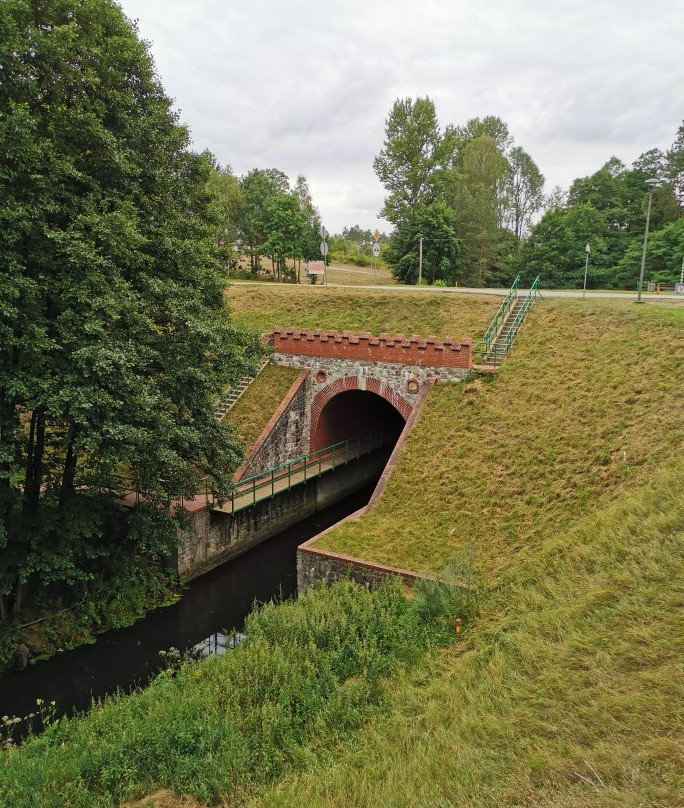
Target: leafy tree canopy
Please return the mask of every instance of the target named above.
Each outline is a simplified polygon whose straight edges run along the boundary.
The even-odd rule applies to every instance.
[[[214,420],[211,403],[218,390],[254,366],[259,350],[257,337],[239,331],[227,318],[215,220],[207,188],[212,172],[211,160],[188,151],[189,140],[157,78],[149,52],[113,0],[5,0],[0,17],[0,275],[0,596],[14,589],[17,608],[24,584],[71,583],[92,573],[96,558],[114,557],[106,540],[105,491],[121,490],[117,474],[129,475],[142,490],[165,497],[191,492],[200,476],[210,473],[225,488],[242,452],[229,431]],[[140,537],[139,550],[163,552],[158,527],[129,533],[125,543]],[[152,508],[153,523],[162,513]]]
[[[385,258],[396,280],[402,283],[412,284],[418,282],[420,255],[420,241],[422,236],[423,246],[423,279],[431,284],[438,280],[452,286],[458,279],[462,268],[459,256],[460,244],[457,234],[456,214],[453,209],[440,201],[429,205],[419,205],[397,228],[385,253]]]

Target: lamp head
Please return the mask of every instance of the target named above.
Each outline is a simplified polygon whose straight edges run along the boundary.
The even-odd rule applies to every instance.
[[[650,188],[648,189],[652,190],[657,187],[660,183],[660,181],[656,178],[652,178],[645,180],[645,184]]]
[[[589,243],[587,243],[585,247],[585,252],[589,253],[591,252],[591,248]]]

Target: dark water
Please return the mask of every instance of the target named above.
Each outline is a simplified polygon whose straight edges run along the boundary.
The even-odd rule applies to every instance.
[[[175,647],[183,652],[216,632],[241,628],[255,601],[263,602],[280,597],[292,597],[296,591],[296,547],[367,503],[373,490],[372,486],[316,514],[190,583],[181,600],[173,606],[157,610],[131,627],[110,631],[99,636],[96,644],[82,647],[55,656],[23,671],[9,671],[0,675],[0,715],[25,716],[36,709],[36,698],[56,702],[57,715],[69,715],[89,707],[92,699],[112,693],[118,689],[127,690],[146,684],[163,666],[159,651]],[[14,736],[22,735],[23,723]]]

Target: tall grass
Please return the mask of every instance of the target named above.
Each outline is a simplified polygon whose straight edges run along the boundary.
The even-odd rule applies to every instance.
[[[347,738],[385,704],[385,679],[416,663],[429,647],[455,639],[452,609],[466,620],[472,612],[472,599],[448,598],[449,610],[428,606],[429,591],[408,600],[398,584],[389,584],[371,593],[348,581],[327,590],[313,590],[296,602],[263,606],[246,621],[247,641],[231,653],[199,663],[187,663],[163,673],[144,691],[125,697],[107,699],[81,719],[59,721],[20,748],[4,752],[0,758],[0,804],[5,808],[87,808],[114,805],[164,787],[209,802],[304,765],[316,751]]]
[[[496,587],[483,597],[480,619],[465,644],[425,658],[410,673],[396,676],[390,713],[374,717],[359,737],[339,748],[334,758],[313,758],[306,771],[259,788],[245,804],[251,808],[348,808],[457,808],[528,806],[532,808],[675,808],[682,805],[683,649],[681,625],[684,533],[684,463],[680,460],[659,471],[650,481],[601,512],[584,517],[571,531],[529,547],[502,566]]]

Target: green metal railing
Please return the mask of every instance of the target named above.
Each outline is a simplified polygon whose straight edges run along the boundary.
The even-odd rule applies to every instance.
[[[377,434],[370,433],[366,436],[358,436],[336,443],[240,481],[231,493],[230,498],[221,505],[221,509],[234,513],[244,508],[252,506],[258,502],[289,490],[296,485],[306,482],[362,456],[378,450],[385,445],[385,437],[381,429]]]
[[[299,485],[382,448],[390,443],[389,436],[381,430],[377,433],[370,433],[366,436],[356,436],[323,448],[240,481],[225,498],[219,497],[211,477],[205,477],[198,481],[194,495],[173,499],[168,495],[141,489],[130,477],[118,476],[111,480],[106,489],[134,505],[144,501],[156,502],[170,508],[183,507],[190,502],[203,504],[233,513],[289,490],[294,486]]]
[[[485,334],[483,340],[474,343],[474,355],[489,364],[498,365],[505,359],[518,333],[535,298],[541,295],[539,290],[540,276],[538,275],[533,282],[521,305],[516,312],[515,316],[504,338],[500,340],[500,334],[511,311],[518,301],[518,289],[520,276],[517,276],[508,294],[502,303]]]
[[[482,351],[487,357],[496,341],[498,336],[511,310],[517,301],[520,278],[519,274],[514,280],[512,285],[509,291],[499,307],[484,335],[482,342]]]

